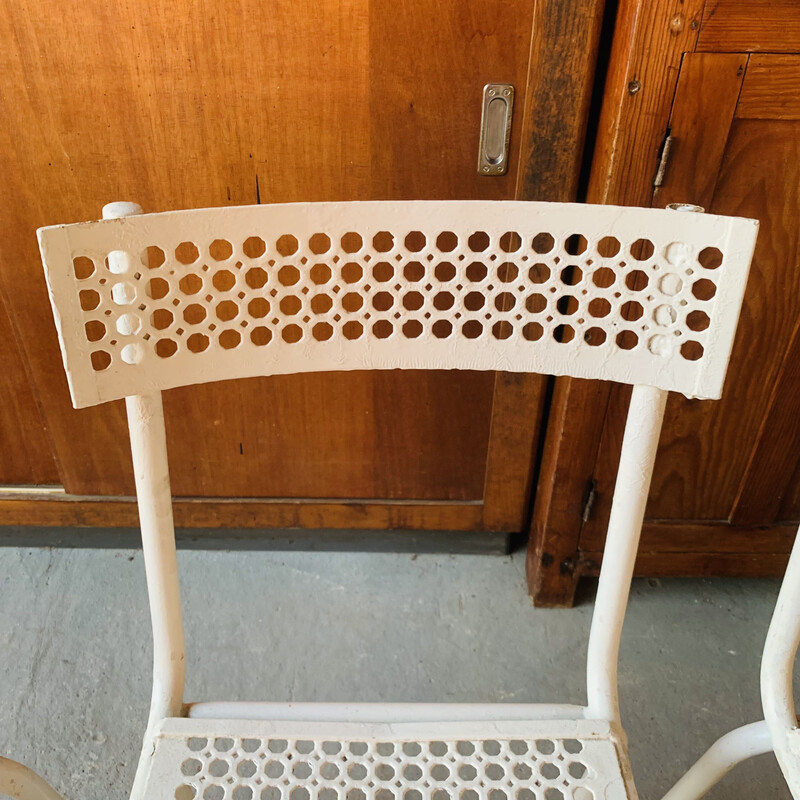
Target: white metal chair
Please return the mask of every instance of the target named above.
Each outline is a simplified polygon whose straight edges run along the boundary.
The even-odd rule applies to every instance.
[[[751,757],[774,752],[788,786],[795,800],[800,800],[800,729],[793,696],[793,669],[800,640],[800,531],[798,531],[768,631],[761,662],[761,695],[765,719],[742,726],[720,737],[665,796],[662,800],[695,800],[703,795],[719,780],[741,762]]]
[[[758,226],[755,221],[665,210],[543,203],[446,201],[263,205],[142,215],[134,204],[107,205],[102,221],[40,229],[40,245],[73,402],[76,408],[126,398],[154,638],[154,675],[150,718],[132,794],[134,798],[245,800],[619,800],[636,797],[616,697],[618,649],[636,551],[668,390],[703,398],[720,397]],[[588,705],[440,704],[343,704],[215,702],[184,703],[184,649],[161,393],[167,388],[229,378],[316,371],[395,368],[508,370],[610,380],[634,384],[588,648]]]

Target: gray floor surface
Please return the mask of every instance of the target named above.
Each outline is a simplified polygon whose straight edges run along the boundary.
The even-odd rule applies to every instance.
[[[525,587],[523,554],[498,556],[183,551],[179,553],[188,645],[187,699],[413,701],[584,702],[583,670],[592,599],[590,584],[580,605],[572,610],[532,609]],[[150,687],[151,647],[142,555],[135,550],[0,548],[0,753],[25,762],[45,775],[69,800],[119,800],[128,797],[146,719]],[[778,585],[777,580],[636,580],[625,626],[621,657],[621,698],[634,772],[642,800],[656,800],[709,743],[728,729],[759,718],[758,661]],[[738,767],[707,797],[715,799],[790,798],[771,754]]]

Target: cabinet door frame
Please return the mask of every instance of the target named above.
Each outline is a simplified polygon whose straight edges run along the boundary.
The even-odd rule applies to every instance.
[[[724,48],[725,37],[741,36],[736,24],[727,26],[711,13],[715,8],[722,16],[745,6],[735,0],[691,0],[687,2],[624,0],[620,6],[589,185],[588,202],[661,206],[679,199],[709,207],[749,60],[748,52],[715,52],[704,45],[706,40]],[[536,606],[571,606],[579,577],[597,574],[602,557],[601,544],[617,467],[598,469],[600,449],[619,438],[629,391],[615,385],[594,385],[571,379],[556,379],[527,556],[529,588]],[[730,521],[645,521],[636,569],[637,575],[778,575],[784,569],[796,530],[794,524],[754,525],[756,511],[734,508]],[[684,146],[682,154],[672,154],[660,189],[654,184],[665,139],[671,135]],[[714,91],[717,115],[710,117],[698,99],[700,91]],[[778,380],[800,383],[800,376],[786,366]],[[715,26],[713,38],[703,37],[706,20]],[[790,4],[777,0],[776,13],[787,13]],[[756,33],[748,50],[760,50]],[[755,455],[765,459],[767,447],[760,447]],[[767,430],[760,437],[777,437],[779,433]],[[800,448],[800,430],[791,433]],[[796,330],[792,347],[800,349]]]

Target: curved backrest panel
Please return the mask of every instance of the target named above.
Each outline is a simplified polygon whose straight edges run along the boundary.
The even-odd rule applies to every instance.
[[[73,401],[77,407],[178,386],[237,377],[316,371],[400,368],[450,368],[536,372],[650,385],[699,397],[720,396],[758,226],[753,220],[652,209],[508,201],[413,201],[265,205],[159,213],[40,229],[39,238]]]

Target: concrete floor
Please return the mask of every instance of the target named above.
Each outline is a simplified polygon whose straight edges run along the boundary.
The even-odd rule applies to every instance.
[[[584,701],[582,672],[591,607],[591,584],[581,605],[571,610],[534,610],[526,594],[523,556],[480,556],[180,551],[188,645],[188,699],[496,701]],[[151,648],[142,556],[138,551],[0,548],[0,752],[40,770],[69,800],[119,800],[128,796],[148,709]],[[759,655],[777,589],[776,580],[636,580],[626,623],[621,658],[621,699],[641,800],[656,800],[713,739],[730,728],[760,717],[757,684]],[[790,798],[771,754],[739,767],[707,797],[717,799]]]

